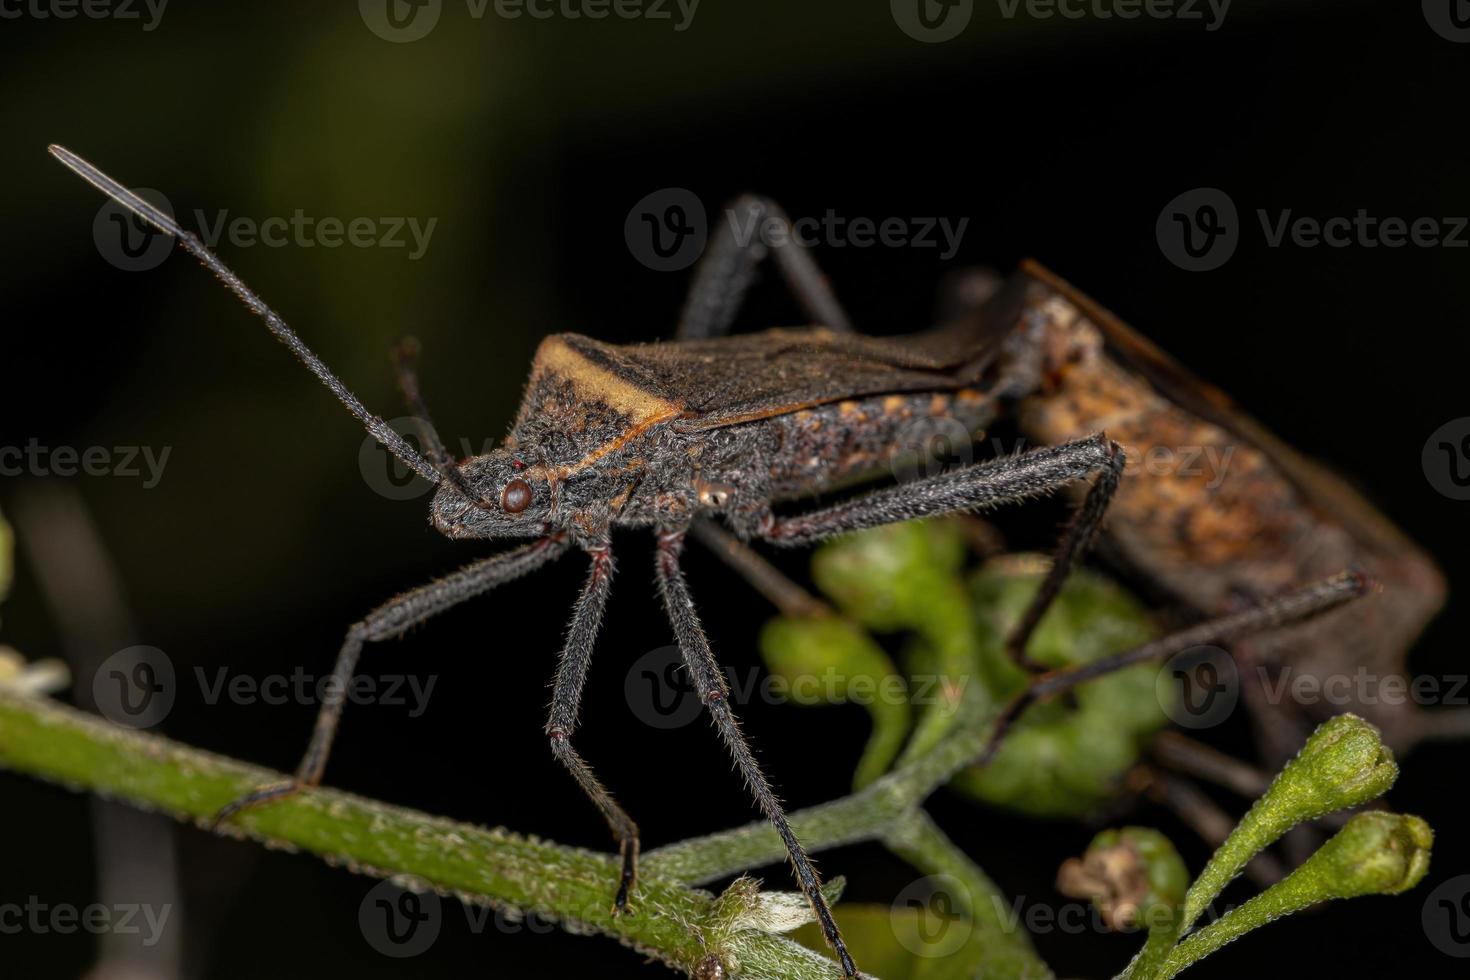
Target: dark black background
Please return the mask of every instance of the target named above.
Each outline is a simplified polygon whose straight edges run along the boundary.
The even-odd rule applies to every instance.
[[[622,222],[635,201],[661,187],[687,186],[711,209],[744,189],[769,193],[797,215],[969,217],[960,254],[945,264],[932,249],[823,249],[817,254],[860,326],[895,333],[927,323],[939,280],[950,269],[1040,257],[1237,398],[1287,440],[1344,470],[1442,562],[1454,589],[1467,580],[1465,506],[1435,493],[1421,471],[1420,448],[1436,426],[1467,413],[1463,382],[1470,297],[1464,249],[1269,248],[1253,216],[1257,207],[1325,218],[1357,210],[1409,219],[1470,214],[1462,111],[1470,49],[1435,35],[1414,3],[1240,3],[1214,33],[1197,22],[1004,20],[985,2],[961,39],[929,46],[909,39],[879,1],[704,3],[685,33],[665,23],[472,19],[454,2],[428,39],[394,46],[368,32],[353,5],[173,3],[153,32],[119,21],[11,19],[0,21],[3,353],[0,444],[173,446],[159,487],[119,478],[74,479],[118,567],[144,642],[165,650],[183,672],[222,665],[253,674],[327,669],[346,625],[382,599],[486,550],[436,538],[420,501],[395,504],[373,493],[358,468],[361,435],[349,418],[211,279],[178,254],[150,273],[121,272],[103,260],[91,237],[99,197],[45,155],[47,142],[63,142],[132,184],[162,188],[182,213],[438,216],[424,259],[385,249],[222,249],[374,409],[400,414],[385,352],[405,332],[424,341],[424,384],[443,431],[479,442],[504,432],[538,339],[568,328],[619,342],[670,334],[688,275],[648,271],[628,253]],[[424,718],[381,706],[351,710],[328,776],[331,784],[425,810],[602,848],[602,823],[550,758],[541,730],[554,654],[583,569],[568,561],[365,656],[366,669],[440,677]],[[313,861],[179,831],[190,972],[213,980],[270,976],[657,975],[605,939],[471,933],[455,909],[434,949],[408,964],[379,956],[360,937],[356,909],[370,882]],[[656,845],[752,819],[740,781],[702,724],[671,735],[640,724],[622,694],[628,664],[669,638],[654,601],[648,543],[630,535],[584,710],[583,745]],[[1278,925],[1195,968],[1191,977],[1452,975],[1461,969],[1425,939],[1419,913],[1431,885],[1470,870],[1458,801],[1464,749],[1435,746],[1408,759],[1393,805],[1428,817],[1442,835],[1428,883],[1400,900],[1368,899]],[[0,900],[92,901],[90,811],[80,796],[2,775]],[[806,806],[844,793],[867,723],[860,710],[755,705],[746,708],[748,729],[789,802]],[[1009,893],[1052,903],[1056,863],[1084,847],[1092,828],[1020,820],[941,797],[940,821]],[[293,766],[311,725],[311,708],[212,707],[184,696],[161,730],[180,740],[285,769]],[[1170,265],[1155,242],[1154,219],[1175,194],[1201,185],[1229,192],[1245,219],[1242,247],[1220,271],[1191,274]],[[755,632],[768,610],[732,573],[696,553],[688,571],[718,650],[741,671],[756,667]],[[85,937],[0,936],[6,975],[78,977],[95,955]],[[0,636],[34,658],[59,652],[58,629],[22,556]],[[822,867],[849,875],[851,899],[884,903],[917,875],[874,845],[823,854]],[[1134,939],[1051,934],[1037,940],[1060,976],[1110,976],[1134,950]],[[1419,645],[1416,668],[1463,673],[1465,614],[1453,601]],[[800,319],[770,283],[750,307],[749,324]],[[1147,809],[1129,818],[1163,826],[1197,868],[1207,852],[1165,814]],[[1239,718],[1218,734],[1220,745],[1246,747]],[[0,503],[46,482],[5,480]],[[1019,535],[1058,516],[1045,509],[1018,520]]]

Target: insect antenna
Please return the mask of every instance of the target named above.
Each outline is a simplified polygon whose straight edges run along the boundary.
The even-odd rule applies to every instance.
[[[251,311],[262,319],[270,330],[335,396],[375,439],[422,477],[432,483],[441,483],[442,474],[382,419],[368,411],[340,379],[336,377],[285,321],[194,235],[182,229],[171,216],[148,202],[69,150],[54,144],[48,147],[49,152],[63,164],[117,203],[160,231],[174,237],[183,248],[214,273]]]
[[[427,451],[428,461],[443,480],[457,491],[471,504],[483,508],[492,508],[492,504],[471,488],[452,458],[433,424],[419,385],[414,363],[420,349],[417,339],[409,337],[402,340],[394,350],[393,355],[397,378],[409,410],[414,419],[422,443]]]

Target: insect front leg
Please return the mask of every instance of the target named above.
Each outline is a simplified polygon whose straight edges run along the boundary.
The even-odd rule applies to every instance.
[[[989,508],[1046,495],[1096,471],[1122,467],[1123,449],[1100,433],[1087,438],[980,463],[878,491],[800,515],[781,518],[767,512],[759,522],[755,533],[766,540],[782,546],[798,546],[816,543],[836,535],[902,521]]]
[[[697,692],[760,807],[775,828],[786,849],[801,888],[815,914],[826,941],[837,956],[847,978],[859,975],[821,890],[821,882],[812,863],[790,825],[783,808],[755,758],[728,701],[729,692],[722,669],[713,654],[693,604],[680,564],[685,530],[661,531],[658,536],[657,572],[660,591],[679,646]]]
[[[349,628],[319,710],[310,743],[291,781],[263,787],[223,807],[214,818],[215,824],[226,820],[246,809],[291,795],[303,788],[319,785],[341,717],[345,699],[364,645],[399,636],[411,627],[499,585],[529,573],[561,555],[568,547],[557,535],[478,561],[452,574],[405,593],[386,603]]]
[[[614,904],[615,914],[624,910],[636,881],[639,835],[637,826],[604,786],[570,741],[577,722],[581,698],[595,642],[603,617],[614,568],[610,545],[604,541],[585,548],[591,561],[588,579],[576,607],[555,678],[551,710],[546,729],[552,751],[602,813],[617,840],[622,861],[622,870]]]
[[[727,205],[720,213],[716,233],[698,267],[681,315],[676,337],[680,340],[704,339],[728,334],[761,260],[770,253],[797,301],[816,324],[844,332],[852,330],[850,320],[805,246],[793,240],[790,220],[776,202],[756,195],[744,195]],[[766,244],[761,231],[768,226],[778,226],[782,232],[773,244]]]

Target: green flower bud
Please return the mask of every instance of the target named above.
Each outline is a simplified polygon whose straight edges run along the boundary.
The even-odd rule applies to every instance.
[[[1158,980],[1167,980],[1235,939],[1267,923],[1325,901],[1375,894],[1396,895],[1417,885],[1428,871],[1433,834],[1429,826],[1419,817],[1381,812],[1357,814],[1332,838],[1283,881],[1194,934],[1174,948],[1157,974]]]
[[[1382,795],[1397,779],[1398,770],[1390,750],[1382,744],[1378,730],[1358,716],[1344,713],[1321,725],[1213,856],[1186,899],[1185,930],[1195,922],[1205,907],[1244,867],[1249,860],[1296,825],[1347,808],[1362,805]]]
[[[1297,872],[1311,872],[1320,879],[1321,898],[1345,898],[1371,894],[1398,894],[1416,886],[1427,872],[1434,835],[1428,824],[1419,817],[1381,812],[1369,812],[1355,815],[1347,825],[1317,851]]]

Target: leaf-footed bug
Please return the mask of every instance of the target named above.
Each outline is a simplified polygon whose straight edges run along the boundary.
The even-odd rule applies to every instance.
[[[1100,433],[930,475],[793,515],[778,515],[773,504],[880,474],[917,447],[904,444],[915,418],[945,418],[977,434],[1009,403],[1033,390],[1026,333],[1015,328],[1021,309],[1008,293],[941,328],[894,340],[857,335],[811,259],[798,246],[773,247],[723,234],[711,243],[695,279],[674,344],[613,346],[574,334],[551,335],[538,348],[520,413],[500,449],[462,461],[452,460],[431,424],[406,352],[398,360],[400,381],[426,448],[422,454],[365,407],[273,310],[195,237],[158,209],[69,151],[53,145],[50,152],[69,168],[179,244],[220,278],[383,446],[437,488],[431,507],[432,526],[453,539],[531,539],[389,601],[349,628],[334,669],[336,697],[324,699],[310,743],[292,782],[259,789],[221,809],[217,821],[319,783],[362,646],[399,635],[417,623],[544,565],[575,547],[587,555],[590,569],[560,656],[547,731],[553,753],[601,810],[619,844],[623,864],[614,907],[623,910],[636,883],[638,828],[571,744],[585,678],[613,577],[612,528],[647,527],[658,538],[656,572],[667,615],[696,690],[765,814],[782,839],[801,887],[847,977],[859,976],[820,889],[820,880],[737,724],[723,675],[700,623],[679,562],[685,537],[693,529],[778,601],[799,608],[743,541],[797,547],[860,528],[1026,500],[1093,478],[1060,546],[1057,561],[1011,645],[1019,652],[1070,567],[1091,540],[1121,479],[1125,460],[1122,448]],[[823,326],[726,336],[757,265],[769,253],[812,319]],[[735,203],[757,217],[786,220],[772,202],[750,196]],[[739,537],[729,539],[704,521],[721,518]]]

